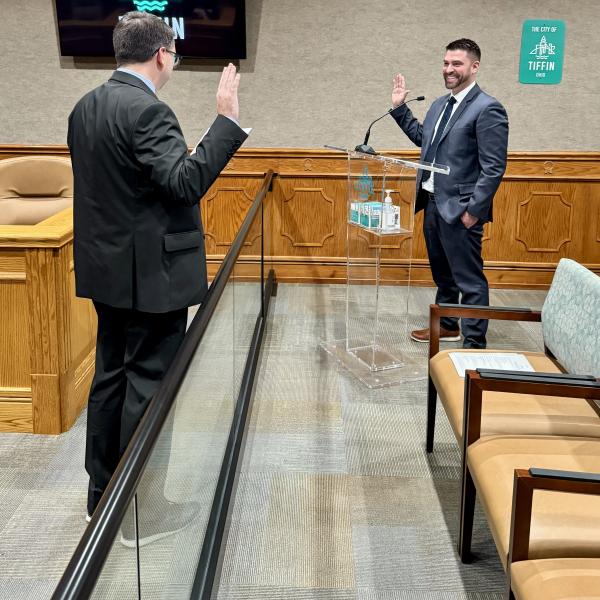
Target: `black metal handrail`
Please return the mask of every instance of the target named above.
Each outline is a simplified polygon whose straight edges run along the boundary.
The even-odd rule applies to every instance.
[[[186,335],[182,344],[130,442],[97,508],[53,594],[52,600],[71,600],[87,598],[92,592],[133,497],[155,443],[159,436],[193,356],[207,329],[211,318],[233,270],[251,226],[271,185],[273,173],[270,169],[265,175],[263,183],[250,208],[233,243],[223,261]]]

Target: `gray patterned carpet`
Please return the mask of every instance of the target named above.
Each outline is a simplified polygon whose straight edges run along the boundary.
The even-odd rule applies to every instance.
[[[504,591],[504,576],[489,532],[481,514],[477,514],[473,548],[477,560],[467,567],[460,564],[455,553],[459,491],[459,452],[444,413],[438,414],[435,451],[429,458],[424,451],[425,411],[425,381],[370,391],[317,346],[320,341],[343,337],[345,296],[344,286],[281,285],[273,301],[270,325],[266,337],[250,426],[229,532],[217,596],[218,600],[252,598],[278,599],[437,600],[500,600]],[[540,333],[536,324],[491,323],[489,346],[539,349]],[[434,297],[432,289],[418,288],[411,291],[408,327],[425,325],[428,306]],[[540,307],[545,294],[535,292],[493,291],[493,304]],[[384,318],[393,319],[399,302],[393,302],[394,290],[380,303]],[[427,346],[408,343],[410,351],[426,360]]]
[[[444,415],[438,414],[435,452],[428,458],[423,449],[425,421],[425,384],[421,382],[370,391],[318,347],[320,341],[343,336],[344,286],[280,285],[278,295],[272,302],[245,451],[232,512],[219,585],[213,596],[220,600],[233,599],[500,600],[505,581],[488,529],[480,514],[476,515],[473,565],[461,566],[455,554],[458,500],[458,449]],[[85,413],[69,432],[58,437],[0,433],[0,599],[49,598],[84,529],[86,475],[83,469]],[[146,578],[142,598],[183,598],[190,576],[187,552],[201,536],[203,524],[142,550]],[[201,417],[179,405],[171,462],[181,461],[169,470],[170,488],[184,491],[208,489],[201,476],[182,478],[178,468],[190,468],[190,458],[176,449],[194,430],[193,444],[211,439],[206,424],[219,424],[210,431],[216,436],[226,413],[219,413],[217,396],[204,425],[193,422]],[[117,548],[109,559],[109,568],[94,597],[136,598],[133,582],[122,573],[134,573],[133,555]],[[495,346],[540,349],[540,334],[536,324],[498,323],[490,327],[489,342]],[[540,307],[545,294],[538,292],[494,291],[491,303]],[[409,326],[423,324],[434,291],[422,288],[411,293]],[[193,394],[193,381],[205,382],[207,357],[188,382],[184,394]],[[396,303],[383,301],[384,316],[393,320]],[[426,346],[413,345],[410,352],[425,356]],[[210,498],[200,497],[201,505],[210,505]],[[220,364],[218,351],[211,364]],[[242,369],[233,368],[236,379]]]

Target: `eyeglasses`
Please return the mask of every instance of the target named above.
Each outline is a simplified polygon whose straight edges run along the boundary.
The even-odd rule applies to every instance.
[[[164,48],[167,53],[171,54],[174,58],[174,67],[177,67],[181,62],[183,58],[184,57],[180,54],[176,52]],[[153,55],[158,53],[161,48],[162,47],[158,47],[153,53]]]

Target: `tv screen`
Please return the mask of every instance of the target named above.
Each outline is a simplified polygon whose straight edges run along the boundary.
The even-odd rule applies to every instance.
[[[246,58],[245,11],[245,0],[55,0],[61,52],[61,56],[86,57],[113,57],[112,31],[119,18],[129,11],[138,10],[157,15],[173,28],[177,52],[185,57],[208,58]]]

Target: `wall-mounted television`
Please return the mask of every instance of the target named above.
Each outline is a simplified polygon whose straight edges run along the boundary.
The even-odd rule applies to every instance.
[[[177,52],[186,57],[203,58],[246,58],[245,0],[55,0],[61,55],[77,57],[113,57],[112,31],[119,18],[126,13],[133,10],[145,11],[157,15],[173,28]]]

